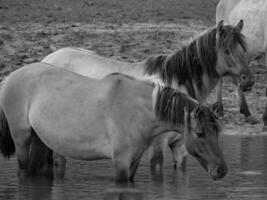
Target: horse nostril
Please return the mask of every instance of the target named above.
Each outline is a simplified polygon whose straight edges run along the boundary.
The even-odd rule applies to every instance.
[[[227,170],[226,169],[223,165],[219,166],[218,165],[217,172],[218,177],[224,177],[226,173]]]

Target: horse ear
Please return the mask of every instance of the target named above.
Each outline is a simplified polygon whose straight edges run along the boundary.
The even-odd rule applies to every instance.
[[[221,35],[223,33],[224,29],[223,28],[224,24],[224,20],[223,20],[219,21],[219,22],[217,26],[217,32]]]
[[[244,22],[242,18],[236,26],[237,31],[241,32],[243,28],[244,24]]]

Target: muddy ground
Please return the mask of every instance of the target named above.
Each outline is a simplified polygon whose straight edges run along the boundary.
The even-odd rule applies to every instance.
[[[47,55],[59,48],[67,46],[74,46],[89,49],[96,52],[101,55],[115,59],[132,62],[140,61],[152,55],[162,53],[170,53],[176,50],[186,43],[193,37],[206,28],[215,24],[215,10],[218,0],[86,0],[11,0],[0,0],[0,79],[7,75],[12,71],[29,63],[39,61]],[[224,126],[224,132],[228,134],[257,134],[261,133],[262,124],[261,119],[265,104],[267,100],[265,96],[266,77],[266,73],[264,65],[264,58],[252,61],[251,66],[256,78],[256,83],[253,91],[246,94],[247,100],[252,113],[260,120],[260,123],[253,125],[246,124],[243,116],[239,114],[238,102],[235,93],[234,87],[231,83],[230,79],[226,79],[224,86],[223,96],[223,100],[225,107],[225,115],[222,119]],[[213,92],[208,101],[215,102],[215,96]]]

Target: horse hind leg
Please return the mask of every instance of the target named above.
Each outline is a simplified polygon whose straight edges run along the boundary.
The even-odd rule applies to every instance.
[[[53,154],[52,150],[47,147],[40,139],[32,129],[32,137],[31,141],[29,154],[29,158],[28,175],[31,176],[45,175],[46,176],[53,176]]]
[[[15,152],[15,145],[13,139],[12,139],[10,131],[7,120],[3,111],[0,108],[0,151],[3,155],[4,157],[9,159]]]
[[[16,147],[16,152],[18,164],[18,175],[21,176],[28,176],[29,158],[29,154],[31,139],[31,132],[27,130],[23,130],[25,131],[19,131],[18,133],[20,136],[20,138],[15,137],[16,139],[16,143],[15,141]]]

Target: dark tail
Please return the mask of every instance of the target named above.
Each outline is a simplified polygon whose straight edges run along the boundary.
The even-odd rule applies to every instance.
[[[9,159],[11,155],[13,155],[15,152],[15,145],[13,139],[12,139],[8,124],[6,117],[2,109],[0,107],[0,150],[4,157]]]

